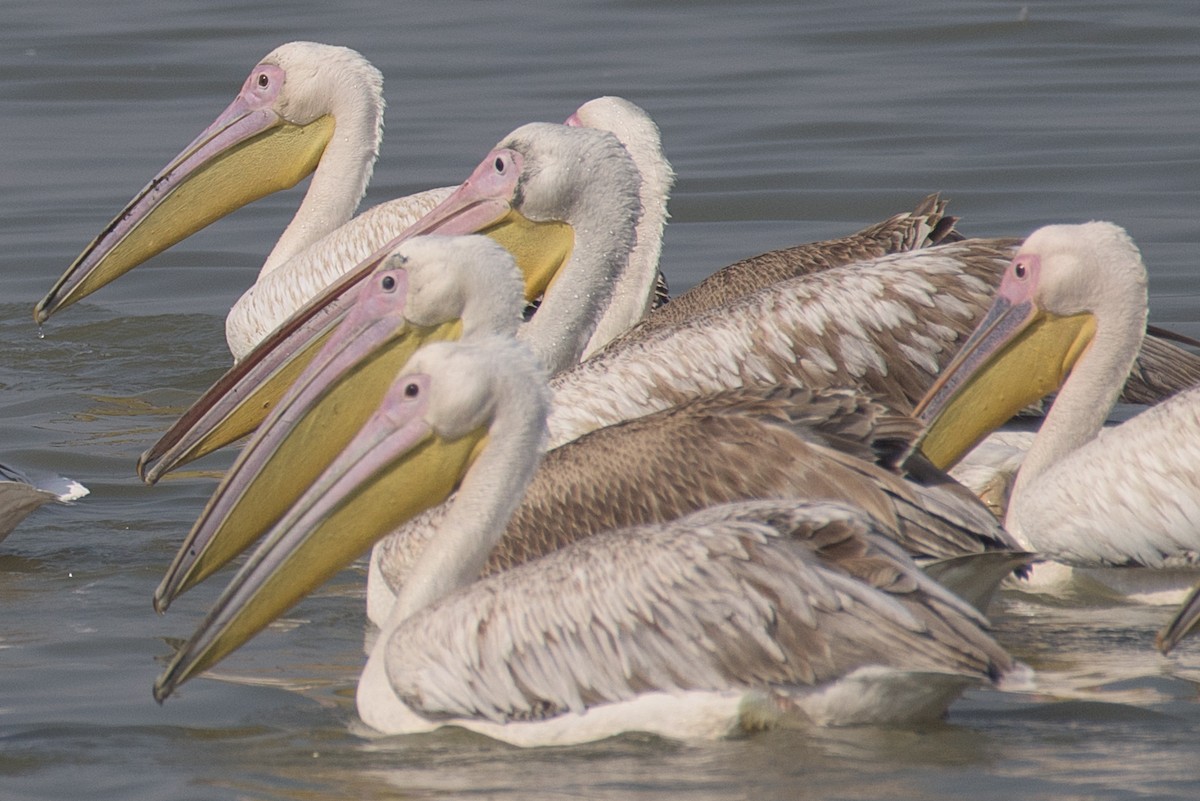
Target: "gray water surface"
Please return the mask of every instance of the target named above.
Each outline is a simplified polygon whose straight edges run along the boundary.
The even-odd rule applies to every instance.
[[[683,289],[729,261],[776,247],[848,233],[941,191],[968,234],[1023,235],[1042,223],[1111,219],[1129,228],[1151,269],[1152,321],[1200,337],[1196,257],[1200,243],[1200,18],[1192,2],[627,2],[251,3],[6,1],[0,20],[0,460],[81,480],[93,493],[75,506],[42,509],[0,547],[0,799],[676,798],[778,798],[1193,798],[1200,794],[1199,645],[1162,659],[1151,640],[1168,611],[1095,599],[1073,604],[1005,596],[995,617],[1000,639],[1042,674],[1041,693],[970,692],[940,725],[919,729],[778,733],[697,745],[631,735],[588,746],[521,751],[454,730],[420,737],[371,738],[356,721],[352,690],[363,659],[363,568],[350,569],[221,666],[160,708],[149,691],[173,640],[188,635],[220,587],[199,587],[160,618],[151,611],[151,591],[232,455],[219,454],[151,489],[134,476],[135,457],[227,366],[223,316],[254,275],[299,200],[297,191],[268,198],[229,217],[50,321],[40,339],[31,307],[83,247],[149,177],[223,109],[257,60],[285,40],[310,39],[356,47],[387,76],[387,136],[366,203],[461,181],[504,133],[529,120],[559,121],[594,95],[620,93],[651,111],[679,177],[662,261],[674,289]]]

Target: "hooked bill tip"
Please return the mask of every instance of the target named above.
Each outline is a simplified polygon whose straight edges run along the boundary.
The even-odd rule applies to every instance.
[[[50,315],[50,312],[46,309],[47,303],[46,299],[44,299],[34,306],[33,316],[35,321],[39,326],[46,322]]]
[[[145,483],[151,485],[156,482],[148,476],[148,469],[152,459],[148,458],[148,450],[139,455],[135,468],[137,476]]]

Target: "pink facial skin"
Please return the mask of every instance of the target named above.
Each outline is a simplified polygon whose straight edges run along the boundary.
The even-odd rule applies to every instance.
[[[917,417],[927,424],[932,422],[969,377],[1020,330],[1027,322],[1034,309],[1032,298],[1040,273],[1040,259],[1035,254],[1017,254],[1006,271],[992,305],[956,355],[942,371],[930,394],[916,411]]]
[[[143,188],[89,246],[81,257],[35,308],[35,319],[43,320],[62,297],[69,295],[92,271],[99,261],[121,242],[177,184],[219,153],[276,125],[280,118],[272,108],[284,81],[283,69],[272,65],[259,65],[246,80],[241,91],[232,103],[194,140],[186,147]]]

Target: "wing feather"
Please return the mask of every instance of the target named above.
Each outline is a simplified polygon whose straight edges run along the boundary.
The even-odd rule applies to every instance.
[[[937,244],[952,237],[956,218],[945,214],[946,202],[934,193],[923,199],[913,211],[900,213],[848,236],[763,253],[728,265],[674,299],[642,323],[646,329],[671,325],[774,283],[801,275],[822,271],[845,264],[879,257],[888,253],[912,250]]]
[[[769,498],[839,501],[862,508],[913,556],[939,558],[999,548],[1018,547],[977,499],[931,468],[902,472],[892,466],[906,454],[919,431],[919,423],[862,393],[843,389],[812,391],[796,387],[748,387],[721,393],[594,432],[548,453],[484,571],[500,572],[602,531],[645,523],[664,522],[721,503]],[[380,563],[384,577],[393,591],[401,585],[443,512],[427,512],[383,542]]]
[[[669,525],[628,529],[591,538],[544,558],[483,580],[411,617],[387,643],[387,675],[401,700],[429,718],[480,716],[496,721],[533,720],[632,698],[642,692],[797,687],[830,681],[866,664],[956,674],[978,681],[991,680],[1012,666],[1005,652],[983,631],[984,621],[974,610],[922,575],[906,557],[881,538],[863,515],[837,505],[761,502],[712,508]]]
[[[550,421],[552,442],[561,443],[601,426],[681,403],[688,398],[754,383],[792,383],[809,387],[852,386],[867,390],[904,409],[921,397],[936,373],[900,357],[900,347],[931,349],[939,368],[951,357],[960,337],[966,337],[990,299],[991,286],[983,276],[1000,273],[1010,256],[1010,240],[969,240],[835,268],[773,284],[674,325],[623,338],[552,381],[556,407]]]

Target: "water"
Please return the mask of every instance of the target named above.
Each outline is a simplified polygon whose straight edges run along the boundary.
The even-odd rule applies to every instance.
[[[1200,790],[1197,646],[1163,659],[1150,646],[1166,611],[1092,600],[1060,605],[1009,595],[995,616],[1001,640],[1042,672],[1041,694],[970,693],[942,724],[921,729],[780,733],[715,743],[682,744],[634,735],[576,748],[520,751],[460,732],[377,740],[357,725],[351,691],[362,660],[362,567],[347,571],[233,658],[159,708],[149,690],[173,639],[186,636],[219,588],[199,587],[160,618],[151,612],[150,593],[230,456],[223,453],[150,489],[132,474],[135,458],[226,365],[222,317],[252,277],[295,206],[296,194],[268,198],[218,224],[50,321],[40,339],[31,307],[76,254],[135,191],[228,103],[250,67],[278,43],[303,38],[349,45],[365,53],[387,76],[388,134],[366,203],[461,180],[495,141],[524,121],[560,119],[598,94],[624,94],[654,114],[678,175],[663,265],[678,290],[732,260],[770,248],[846,233],[942,191],[967,232],[1018,236],[1047,221],[1116,220],[1136,237],[1151,271],[1152,321],[1200,337],[1195,256],[1200,238],[1200,140],[1195,131],[1200,83],[1200,19],[1189,2],[826,2],[437,3],[256,3],[116,2],[63,4],[8,0],[0,14],[0,346],[0,458],[26,468],[63,473],[88,484],[93,495],[73,506],[40,510],[0,546],[0,797],[9,798],[179,799],[452,797],[521,798],[1191,798]]]

